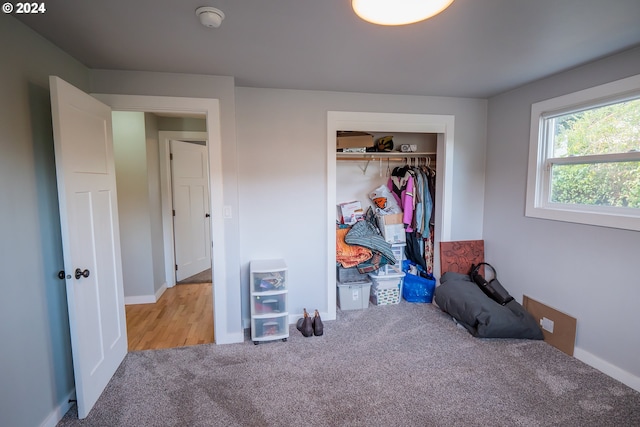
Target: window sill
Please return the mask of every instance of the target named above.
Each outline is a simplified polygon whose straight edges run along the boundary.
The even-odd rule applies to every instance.
[[[525,216],[533,218],[552,220],[604,227],[614,228],[635,231],[640,231],[640,217],[630,214],[620,213],[625,209],[615,209],[615,212],[608,211],[595,208],[590,212],[588,207],[578,209],[564,205],[539,207],[527,206]]]

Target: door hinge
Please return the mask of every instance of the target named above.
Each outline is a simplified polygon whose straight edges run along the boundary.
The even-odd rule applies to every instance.
[[[176,263],[175,268],[176,272],[178,270],[178,266]]]
[[[170,153],[170,160],[173,160],[173,153]]]
[[[175,209],[172,211],[173,213],[174,218],[176,216],[176,212]]]

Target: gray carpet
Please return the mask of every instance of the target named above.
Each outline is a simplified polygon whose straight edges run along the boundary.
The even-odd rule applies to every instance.
[[[58,426],[555,426],[640,426],[640,394],[606,375],[540,341],[475,339],[458,327],[435,306],[403,303],[392,306],[373,306],[361,311],[338,312],[338,320],[325,323],[325,336],[304,338],[291,324],[289,342],[275,341],[254,346],[251,342],[229,345],[205,345],[165,350],[153,350],[129,353],[88,417],[80,422],[73,407]]]

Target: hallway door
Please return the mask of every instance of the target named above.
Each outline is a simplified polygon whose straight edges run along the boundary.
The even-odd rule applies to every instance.
[[[211,248],[208,179],[209,175],[207,158],[208,152],[206,145],[175,140],[171,140],[171,147],[172,196],[173,200],[174,222],[174,238],[177,282],[211,268]]]

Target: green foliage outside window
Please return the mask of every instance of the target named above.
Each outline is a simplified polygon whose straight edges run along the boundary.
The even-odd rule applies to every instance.
[[[621,153],[640,151],[640,99],[633,100],[566,115],[551,119],[555,122],[553,148],[553,157],[563,157]],[[640,161],[625,161],[621,162],[582,164],[552,165],[551,201],[557,203],[640,208]]]

